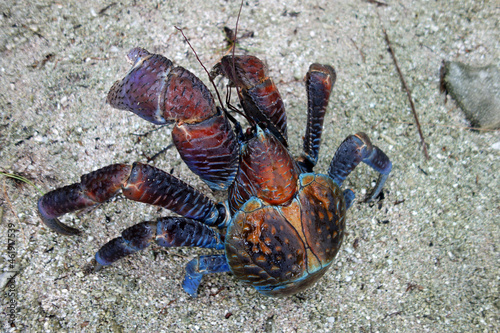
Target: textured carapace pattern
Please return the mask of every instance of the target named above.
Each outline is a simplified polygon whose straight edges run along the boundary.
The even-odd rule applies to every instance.
[[[232,213],[235,211],[252,196],[258,197],[270,204],[284,204],[291,200],[296,193],[296,187],[298,176],[298,171],[295,162],[285,147],[281,144],[279,140],[266,129],[264,130],[258,126],[254,137],[242,145],[240,159],[240,167],[234,184],[229,190],[229,205]]]
[[[285,295],[295,293],[315,281],[331,263],[341,245],[345,226],[345,203],[341,190],[328,176],[311,174],[302,174],[297,185],[298,189],[297,194],[290,204],[282,206],[268,204],[258,198],[252,198],[235,214],[233,221],[226,234],[226,253],[231,270],[238,278],[255,286],[263,293],[271,295]],[[305,278],[308,282],[304,283]]]
[[[225,190],[233,182],[238,166],[238,144],[233,130],[228,120],[216,106],[212,95],[203,82],[193,74],[182,67],[174,67],[170,60],[160,55],[150,53],[144,49],[134,48],[128,54],[129,61],[133,63],[133,67],[123,79],[116,82],[109,91],[107,100],[109,104],[116,108],[131,111],[143,118],[156,124],[163,124],[169,122],[176,122],[172,132],[172,136],[177,149],[192,171],[203,179],[213,190]]]
[[[268,76],[268,72],[266,66],[261,60],[254,56],[226,56],[221,59],[220,63],[215,66],[211,73],[212,78],[218,75],[226,76],[234,86],[238,89],[240,100],[244,110],[248,117],[261,127],[269,129],[279,140],[286,148],[287,144],[287,120],[284,105],[280,94],[273,80]]]

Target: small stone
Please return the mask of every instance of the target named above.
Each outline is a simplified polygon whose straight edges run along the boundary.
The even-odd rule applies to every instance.
[[[443,62],[441,69],[441,91],[449,94],[457,103],[463,111],[473,127],[479,127],[485,129],[495,129],[500,128],[500,71],[498,67],[494,65],[482,67],[473,67],[457,62]]]
[[[0,289],[4,289],[4,288],[9,282],[18,272],[16,266],[16,270],[9,271],[1,273],[0,276]]]

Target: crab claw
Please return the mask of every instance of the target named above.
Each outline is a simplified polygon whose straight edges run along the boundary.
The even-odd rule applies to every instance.
[[[59,221],[59,219],[55,217],[51,217],[46,211],[42,204],[43,197],[38,200],[38,207],[39,215],[45,225],[57,233],[69,236],[72,236],[80,234],[79,230],[71,227]]]

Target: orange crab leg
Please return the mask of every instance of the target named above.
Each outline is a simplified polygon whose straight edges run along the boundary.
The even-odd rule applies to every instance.
[[[83,209],[106,201],[113,197],[121,190],[124,196],[132,200],[159,206],[169,209],[183,216],[201,221],[208,225],[219,225],[225,221],[225,215],[222,206],[216,204],[205,195],[173,176],[161,170],[146,164],[136,163],[131,166],[122,164],[111,165],[82,176],[80,183],[73,184],[50,192],[41,197],[38,202],[38,209],[43,221],[48,227],[61,234],[70,235],[78,234],[79,230],[66,226],[56,218],[67,213]]]

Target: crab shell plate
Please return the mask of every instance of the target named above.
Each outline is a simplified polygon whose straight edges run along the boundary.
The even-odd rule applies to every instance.
[[[309,287],[323,275],[331,264],[341,245],[344,233],[346,207],[343,193],[330,177],[318,174],[308,173],[300,176],[298,180],[299,190],[293,199],[286,205],[270,205],[255,197],[250,198],[235,214],[232,222],[227,231],[225,247],[229,265],[234,275],[239,279],[254,286],[262,294],[270,296],[285,296],[299,292]]]

